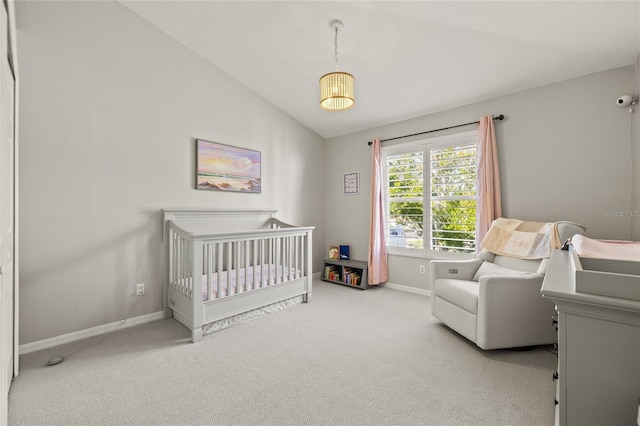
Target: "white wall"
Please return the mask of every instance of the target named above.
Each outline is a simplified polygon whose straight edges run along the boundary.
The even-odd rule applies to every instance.
[[[134,286],[138,281],[146,283],[146,293],[131,315],[137,316],[159,311],[162,307],[163,255],[160,249],[162,233],[160,209],[169,207],[268,208],[279,209],[278,217],[288,222],[316,226],[314,270],[319,270],[324,253],[324,176],[324,140],[190,52],[116,2],[30,2],[17,3],[18,44],[21,56],[20,147],[20,343],[24,344],[120,320],[126,316],[135,304]],[[262,195],[194,190],[195,137],[262,151]]]
[[[354,259],[367,259],[371,149],[366,142],[376,137],[383,139],[476,120],[486,114],[503,114],[507,117],[501,122],[495,122],[500,164],[504,216],[536,221],[568,220],[587,225],[589,236],[596,238],[629,239],[632,233],[631,215],[615,216],[612,212],[628,212],[632,205],[631,166],[631,121],[638,111],[631,117],[627,110],[614,105],[618,96],[635,91],[636,78],[633,65],[566,81],[435,114],[429,115],[328,140],[326,146],[327,193],[326,198],[327,244],[351,244]],[[390,282],[427,289],[429,272],[425,275],[418,275],[418,264],[428,264],[427,259],[389,257]],[[342,174],[349,171],[361,171],[361,193],[357,196],[342,196]],[[428,135],[432,137],[469,129],[469,127]]]

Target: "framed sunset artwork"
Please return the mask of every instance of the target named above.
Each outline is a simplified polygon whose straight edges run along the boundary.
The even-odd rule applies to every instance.
[[[197,158],[196,171],[196,189],[223,191],[232,192],[261,193],[261,152],[198,139],[196,143]]]

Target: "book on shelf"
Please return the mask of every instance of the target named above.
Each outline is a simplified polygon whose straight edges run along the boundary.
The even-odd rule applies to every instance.
[[[354,274],[351,279],[350,285],[358,286],[359,285],[361,280],[361,276],[356,274]]]
[[[351,285],[355,286],[359,285],[361,278],[361,271],[359,272],[354,271],[349,268],[345,268],[344,271],[344,282]]]
[[[324,274],[325,278],[331,280],[336,281],[340,281],[340,273],[339,268],[334,265],[326,265],[325,268]]]

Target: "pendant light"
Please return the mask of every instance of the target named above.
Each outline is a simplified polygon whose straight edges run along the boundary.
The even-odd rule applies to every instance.
[[[320,87],[320,107],[326,110],[333,111],[339,111],[348,109],[354,106],[355,102],[354,97],[354,76],[348,73],[339,71],[338,62],[338,31],[343,28],[343,23],[337,19],[331,22],[330,26],[334,31],[334,55],[336,71],[324,75],[319,79]]]

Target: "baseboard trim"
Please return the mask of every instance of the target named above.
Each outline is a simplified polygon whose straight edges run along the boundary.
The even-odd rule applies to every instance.
[[[66,334],[25,344],[19,345],[19,353],[20,355],[45,349],[87,338],[107,333],[113,331],[119,326],[119,329],[126,328],[146,323],[164,318],[164,310],[152,313],[127,319],[125,323],[121,325],[122,320]]]
[[[417,294],[429,297],[431,296],[431,294],[430,290],[422,289],[414,287],[388,282],[384,284],[384,287],[393,289],[406,292]]]

